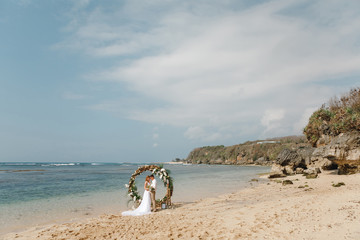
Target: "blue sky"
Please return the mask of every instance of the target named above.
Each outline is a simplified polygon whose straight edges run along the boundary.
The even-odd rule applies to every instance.
[[[160,0],[148,1],[34,0],[2,0],[0,6],[0,161],[129,162],[169,161],[177,157],[184,158],[193,148],[206,145],[233,145],[249,140],[300,134],[312,112],[332,97],[359,86],[360,64],[360,1],[275,0],[271,1],[174,1]]]

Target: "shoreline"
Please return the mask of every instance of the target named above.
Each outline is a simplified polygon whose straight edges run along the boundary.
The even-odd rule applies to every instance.
[[[77,165],[49,167],[47,173],[39,175],[44,180],[42,185],[32,184],[27,189],[22,189],[19,183],[15,189],[11,189],[11,182],[15,177],[26,182],[31,183],[38,178],[39,174],[22,174],[18,173],[6,174],[9,180],[8,188],[4,191],[9,193],[9,198],[2,199],[0,206],[0,237],[11,232],[20,232],[33,227],[37,227],[49,224],[60,224],[70,222],[78,222],[84,218],[98,217],[104,214],[116,214],[129,209],[127,191],[125,187],[129,180],[129,173],[136,170],[137,166],[114,167],[110,166],[91,166],[87,164],[86,167]],[[172,176],[175,180],[175,190],[172,201],[177,202],[191,202],[202,199],[228,193],[248,187],[250,179],[256,177],[257,173],[269,172],[269,168],[214,166],[169,166],[165,166],[172,171]],[[26,199],[26,194],[30,193],[33,185],[35,193],[48,194],[52,196],[41,199]],[[59,185],[67,189],[77,187],[79,193],[58,195],[58,191],[55,185]],[[13,193],[23,191],[24,201],[8,201],[17,196]],[[160,183],[157,194],[159,199],[165,195],[166,188]],[[87,181],[62,181],[62,179],[72,178],[77,179],[77,175],[81,175]],[[94,189],[88,188],[94,183],[98,186],[117,186],[115,187],[98,187]],[[23,169],[23,165],[6,168],[12,170]],[[56,175],[56,184],[46,184]],[[143,175],[136,179],[140,182],[146,177]],[[237,187],[227,183],[238,182]],[[210,175],[217,181],[212,183]],[[3,204],[6,199],[10,204]],[[142,195],[142,189],[139,194]]]
[[[76,222],[43,226],[26,230],[22,232],[12,233],[1,236],[5,239],[119,239],[214,239],[218,238],[233,239],[360,239],[360,225],[359,221],[360,209],[360,175],[337,175],[333,172],[324,172],[316,179],[307,179],[300,175],[296,175],[257,184],[236,192],[219,196],[214,198],[208,198],[189,203],[183,204],[172,209],[163,210],[151,215],[138,217],[122,217],[120,213],[104,215]],[[283,180],[291,180],[294,184],[282,185]],[[341,182],[346,184],[339,187],[331,186]],[[151,227],[144,227],[149,225],[152,221]]]
[[[250,163],[242,164],[218,164],[200,163],[194,163],[176,162],[163,162],[159,163],[154,163],[157,164],[174,165],[192,166],[205,166],[203,165],[211,166],[232,166],[249,167],[270,167],[273,165],[269,164],[248,164]]]

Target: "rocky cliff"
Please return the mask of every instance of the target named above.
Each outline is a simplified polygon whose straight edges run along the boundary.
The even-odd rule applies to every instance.
[[[313,148],[309,147],[308,149],[283,150],[279,155],[272,168],[275,176],[281,176],[312,169],[315,174],[315,169],[324,170],[338,169],[338,174],[350,174],[360,172],[360,88],[354,88],[339,98],[335,97],[312,114],[307,125],[304,129],[304,133],[309,143],[312,143]]]
[[[323,170],[327,170],[338,169],[338,174],[351,174],[360,172],[360,132],[356,131],[346,133],[342,133],[337,136],[322,135],[316,143],[316,147],[308,147],[293,149],[283,149],[278,156],[272,167],[272,176],[277,177],[307,172],[313,174]]]
[[[353,131],[346,133],[342,133],[335,137],[324,135],[318,140],[317,147],[313,153],[311,159],[309,166],[316,165],[320,166],[324,169],[330,168],[330,170],[334,166],[338,166],[339,174],[350,174],[360,172],[360,131]]]
[[[344,94],[339,98],[335,97],[331,99],[318,110],[314,112],[310,118],[308,123],[304,130],[304,133],[309,141],[316,148],[311,157],[311,161],[308,167],[321,167],[326,170],[335,168],[336,166],[339,170],[339,174],[350,174],[360,172],[360,87],[351,89],[348,93]]]
[[[222,164],[245,165],[249,164],[262,165],[272,165],[281,151],[284,149],[295,149],[303,147],[308,147],[311,145],[306,142],[305,136],[290,136],[288,137],[277,138],[271,139],[254,141],[244,142],[246,143],[226,147],[222,145],[218,146],[208,146],[194,149],[185,160],[185,162],[195,164]]]

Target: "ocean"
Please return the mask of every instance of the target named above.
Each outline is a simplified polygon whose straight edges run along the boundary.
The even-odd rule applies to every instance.
[[[80,218],[98,216],[102,214],[117,214],[131,207],[125,186],[133,172],[139,167],[146,164],[112,163],[0,163],[0,235],[5,233],[48,224],[68,222],[75,221]],[[254,183],[249,181],[260,173],[269,172],[270,167],[250,166],[195,165],[171,165],[165,164],[164,168],[169,169],[174,180],[174,190],[172,202],[192,202],[204,198],[217,196],[221,194],[230,193],[242,189]],[[151,173],[146,172],[136,178],[136,183],[140,193],[142,195],[145,176]],[[165,189],[158,178],[157,198],[162,198],[165,194]]]

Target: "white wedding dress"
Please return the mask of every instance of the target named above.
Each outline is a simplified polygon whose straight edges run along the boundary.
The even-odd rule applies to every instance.
[[[145,190],[143,196],[141,203],[137,209],[133,210],[122,212],[122,216],[139,216],[149,214],[151,214],[151,204],[150,191]]]

